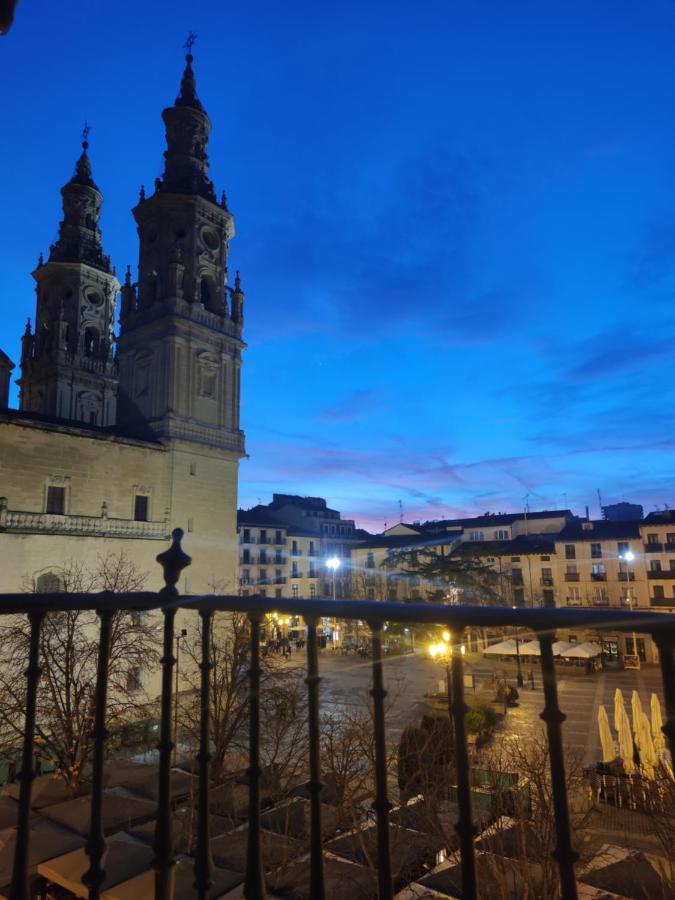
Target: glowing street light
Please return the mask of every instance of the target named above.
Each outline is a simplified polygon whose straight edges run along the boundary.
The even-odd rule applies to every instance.
[[[626,593],[626,601],[631,612],[633,611],[633,604],[630,583],[630,573],[626,569],[626,580],[627,584]],[[628,548],[619,558],[626,566],[635,559],[635,553]],[[636,634],[634,630],[632,634],[633,652],[638,668],[640,667],[640,663],[637,646]]]

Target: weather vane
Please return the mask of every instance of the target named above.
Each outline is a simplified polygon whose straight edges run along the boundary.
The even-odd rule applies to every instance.
[[[191,31],[189,31],[184,47],[191,56],[192,48],[197,38],[197,34]]]
[[[90,126],[86,120],[85,121],[82,132],[82,140],[83,144],[88,144],[88,137],[91,130]]]

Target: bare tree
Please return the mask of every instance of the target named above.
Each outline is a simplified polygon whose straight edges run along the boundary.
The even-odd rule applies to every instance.
[[[45,761],[49,762],[71,791],[76,792],[90,757],[99,639],[98,615],[90,611],[52,611],[45,616],[41,632],[40,649],[41,676],[37,694],[36,750]],[[113,618],[108,690],[107,723],[110,730],[147,715],[148,698],[143,688],[143,672],[158,661],[159,638],[158,625],[142,613],[117,612]],[[30,639],[30,625],[24,617],[14,616],[0,624],[0,745],[6,751],[19,746],[23,735],[26,685],[24,675]],[[81,561],[70,561],[50,575],[49,588],[66,592],[120,591],[129,592],[141,590],[147,577],[122,553],[99,557],[94,568],[87,568]],[[27,579],[27,590],[36,590],[41,582]]]

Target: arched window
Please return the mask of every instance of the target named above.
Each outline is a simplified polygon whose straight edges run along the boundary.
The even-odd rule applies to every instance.
[[[36,591],[39,593],[48,593],[63,592],[63,582],[59,576],[52,572],[45,572],[38,576],[36,580]]]
[[[93,357],[98,356],[99,344],[99,333],[97,329],[89,326],[85,331],[85,336],[84,340],[85,344],[84,351],[86,356]]]
[[[202,278],[200,285],[200,300],[204,307],[208,308],[210,306],[211,298],[211,293],[209,284],[207,278]]]

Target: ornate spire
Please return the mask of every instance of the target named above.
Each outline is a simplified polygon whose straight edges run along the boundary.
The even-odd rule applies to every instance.
[[[75,174],[69,183],[86,186],[98,190],[97,185],[93,182],[91,165],[87,153],[89,145],[88,138],[91,129],[89,125],[85,120],[82,133],[82,153],[76,164],[76,169]]]
[[[208,159],[206,150],[211,124],[197,96],[195,79],[192,67],[193,56],[191,52],[196,36],[190,33],[186,42],[187,56],[179,93],[174,105],[164,110],[162,114],[166,128],[167,149],[165,153],[165,168],[162,178],[156,180],[155,191],[202,196],[213,203],[217,202],[213,184],[208,177]]]
[[[189,32],[188,37],[184,46],[187,50],[186,58],[186,63],[181,82],[179,94],[175,102],[175,106],[184,106],[203,111],[203,108],[196,94],[196,83],[192,65],[193,57],[191,51],[197,37],[195,33]]]

